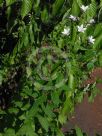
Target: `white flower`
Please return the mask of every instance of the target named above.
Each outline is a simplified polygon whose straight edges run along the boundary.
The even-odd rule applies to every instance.
[[[95,40],[93,37],[94,36],[89,36],[88,39],[89,43],[94,44]]]
[[[70,33],[70,29],[68,28],[64,28],[64,31],[61,33],[68,36]]]
[[[85,92],[89,91],[90,84],[88,84],[84,89],[83,91]]]
[[[89,22],[86,26],[86,27],[90,26]]]
[[[70,15],[69,18],[74,21],[77,21],[77,17],[72,15]]]
[[[78,32],[80,32],[85,33],[83,32],[87,29],[83,27],[83,23],[81,26],[77,26],[78,30]]]
[[[89,23],[91,24],[96,22],[95,21],[94,19],[90,19]]]
[[[83,6],[80,7],[85,13],[88,8],[88,6],[81,5]]]

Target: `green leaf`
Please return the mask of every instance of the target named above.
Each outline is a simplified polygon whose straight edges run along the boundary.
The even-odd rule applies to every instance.
[[[63,5],[65,1],[66,0],[56,0],[54,4],[53,3],[52,11],[52,15],[55,16],[57,15],[63,6]]]
[[[51,98],[54,104],[57,105],[60,103],[59,94],[61,93],[58,91],[59,92],[55,91],[54,91],[51,96]]]
[[[42,106],[42,108],[47,116],[52,119],[54,116],[55,118],[55,114],[53,112],[53,107],[52,106],[47,104],[47,106],[46,107]]]
[[[16,0],[6,0],[6,6],[9,6],[16,2]]]
[[[84,93],[85,92],[81,92],[77,94],[76,93],[76,98],[75,98],[78,103],[81,103],[83,99]]]
[[[77,2],[79,6],[80,7],[81,7],[82,3],[83,5],[82,0],[77,0]]]
[[[39,106],[41,106],[43,102],[44,103],[46,100],[46,96],[42,95],[34,102],[34,103],[31,108],[27,113],[28,118],[29,117],[34,117],[37,113],[38,115],[39,110],[40,110]]]
[[[34,0],[34,9],[37,10],[35,9],[39,8],[40,0]]]
[[[63,22],[70,14],[70,10],[72,9],[68,9],[67,12],[66,11],[64,15],[63,16],[63,20],[62,18]]]
[[[30,40],[33,45],[34,42],[34,34],[33,29],[33,25],[31,24],[29,28],[29,32]]]
[[[81,59],[84,63],[84,61],[87,62],[92,61],[92,60],[96,55],[96,51],[95,51],[91,49],[92,50],[87,50],[85,53],[85,55],[81,57]],[[94,44],[93,47],[94,48],[95,48]]]
[[[58,128],[57,135],[58,136],[65,136],[61,130],[59,129]]]
[[[100,0],[100,7],[102,7],[102,0]]]
[[[92,70],[94,67],[94,62],[89,62],[87,65],[88,70]]]
[[[6,114],[6,112],[5,111],[0,109],[0,116],[4,114]]]
[[[66,101],[65,99],[64,105],[58,119],[61,124],[64,124],[66,121],[69,115],[73,112],[73,108],[74,108],[73,102],[69,96],[67,96]]]
[[[3,0],[0,0],[0,4],[4,3],[3,2]]]
[[[80,128],[76,126],[75,128],[76,132],[76,135],[79,136],[83,136],[83,134]]]
[[[26,68],[27,78],[29,78],[30,77],[32,73],[32,69],[29,67]]]
[[[38,82],[34,82],[34,87],[35,85],[36,90],[41,90],[43,87],[43,85]]]
[[[99,34],[101,35],[97,37],[93,46],[93,49],[100,49],[102,40],[102,34]]]
[[[102,68],[102,51],[100,51],[99,58],[99,63]]]
[[[76,26],[73,25],[73,29],[72,36],[72,42],[75,43],[76,42],[77,32]],[[75,44],[75,46],[76,46],[76,45]]]
[[[0,73],[0,86],[2,83],[3,79],[3,75],[1,74],[1,70]]]
[[[23,103],[24,102],[16,101],[15,102],[16,107],[17,107],[21,108]]]
[[[21,109],[23,111],[25,111],[29,109],[30,108],[30,104],[28,103],[24,105]]]
[[[19,109],[17,108],[9,108],[8,112],[9,111],[11,113],[17,114],[19,111]]]
[[[33,4],[32,0],[24,0],[22,1],[21,14],[22,18],[23,18],[31,11],[32,5]]]
[[[24,124],[22,126],[19,130],[17,134],[17,135],[21,135],[24,136],[22,135],[31,136],[39,136],[33,131],[35,130],[35,126],[33,122],[32,123],[32,119],[27,119],[29,120],[25,120]]]
[[[17,136],[15,134],[15,130],[10,128],[6,130],[4,136]]]
[[[48,12],[46,8],[43,8],[45,9],[41,12],[41,16],[42,22],[47,23],[49,22],[49,17]]]
[[[102,23],[100,23],[96,25],[94,32],[94,36],[96,37],[100,35],[102,31]]]
[[[88,21],[96,15],[97,7],[96,1],[94,0],[92,0],[91,4],[89,6],[88,10],[86,11],[87,21]]]
[[[49,123],[46,117],[43,117],[39,115],[37,116],[40,123],[43,128],[47,131],[48,131],[49,125]]]
[[[22,35],[24,46],[26,47],[29,43],[29,36],[28,32],[24,32],[23,37]]]
[[[72,15],[78,16],[80,12],[80,8],[77,2],[77,0],[73,0],[72,9],[71,14],[72,12]]]

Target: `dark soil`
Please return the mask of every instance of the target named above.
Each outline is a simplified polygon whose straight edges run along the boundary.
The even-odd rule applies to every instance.
[[[68,122],[68,123],[65,124],[63,128],[63,131],[66,132],[71,131],[69,130],[74,129],[75,125],[79,126],[82,130],[82,131],[87,133],[90,136],[95,136],[96,133],[100,134],[100,136],[102,136],[102,96],[98,94],[95,98],[94,101],[94,102],[89,103],[88,98],[88,94],[86,94],[81,104],[77,104],[75,107],[75,112]],[[86,81],[85,80],[84,86],[88,84],[92,84],[93,83],[98,79],[102,79],[102,68],[97,68],[90,74],[90,78]],[[99,88],[102,92],[102,83],[97,83],[97,88]]]

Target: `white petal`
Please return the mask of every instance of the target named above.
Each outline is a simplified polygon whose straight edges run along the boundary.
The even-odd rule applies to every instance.
[[[70,33],[70,29],[68,28],[64,28],[64,32],[63,30],[62,34],[67,35],[71,34]]]
[[[83,32],[87,29],[83,27],[83,23],[81,26],[77,26],[78,30],[78,32],[82,32],[85,33]]]
[[[93,37],[94,36],[89,36],[88,39],[89,43],[94,44],[95,40]]]
[[[74,21],[78,20],[77,19],[77,17],[72,15],[71,15],[68,17]]]
[[[88,6],[81,5],[83,6],[79,7],[85,12],[88,8]]]
[[[95,20],[94,19],[90,19],[89,23],[92,23],[90,24],[95,23]]]

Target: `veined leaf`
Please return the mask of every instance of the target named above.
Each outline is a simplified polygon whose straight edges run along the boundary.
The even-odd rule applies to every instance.
[[[38,8],[39,4],[40,4],[40,0],[34,0],[34,8]]]
[[[69,76],[69,88],[72,89],[73,89],[74,85],[74,78],[73,74],[70,73]]]
[[[102,7],[102,0],[100,0],[100,7]]]
[[[76,126],[75,128],[77,136],[83,136],[83,134],[80,128]]]
[[[51,98],[54,104],[57,105],[60,103],[60,99],[59,98],[60,92],[54,91],[51,96]]]
[[[95,16],[97,8],[97,5],[95,0],[92,0],[91,4],[90,4],[89,8],[86,13],[87,18],[87,22],[88,21]]]
[[[58,136],[64,136],[63,132],[59,129],[58,128],[57,135]]]
[[[47,23],[49,21],[49,17],[48,12],[46,8],[44,8],[44,9],[41,13],[41,18],[43,22]]]
[[[54,4],[53,3],[52,11],[52,15],[55,16],[59,11],[63,5],[65,1],[66,0],[56,0]]]
[[[72,42],[75,43],[76,38],[77,34],[77,30],[75,26],[73,24],[73,28],[72,37]]]
[[[76,16],[78,16],[78,15],[80,11],[79,4],[78,6],[77,0],[74,0],[72,5],[72,9],[71,13]]]
[[[6,130],[4,136],[17,136],[15,134],[15,130],[10,128]]]
[[[26,69],[27,77],[30,77],[32,73],[32,71],[30,67],[27,67]]]
[[[42,110],[43,109],[45,113],[48,117],[49,118],[52,120],[52,117],[55,117],[55,114],[53,112],[53,107],[50,105],[48,103],[46,107],[42,106]]]
[[[22,18],[24,18],[30,11],[32,7],[32,3],[33,4],[32,0],[24,0],[22,1],[21,14]]]
[[[82,0],[77,0],[78,5],[81,6],[82,4]]]
[[[6,6],[10,6],[11,5],[15,2],[17,1],[15,0],[6,0]]]
[[[102,22],[102,5],[101,7],[98,14],[98,21],[101,22]]]
[[[102,51],[100,51],[99,58],[99,63],[102,68]]]
[[[31,24],[29,28],[29,34],[30,40],[33,45],[34,42],[34,34],[33,29],[33,25]]]
[[[65,11],[65,13],[62,20],[63,20],[69,16],[70,12],[71,9],[68,9],[66,13]]]
[[[19,109],[17,108],[9,108],[9,113],[12,113],[17,114],[19,111]]]
[[[40,105],[46,101],[46,96],[43,95],[37,99],[30,110],[28,111],[27,116],[29,117],[33,117],[38,113],[39,109],[39,105]]]
[[[102,39],[102,34],[99,36],[98,37],[95,42],[93,46],[93,49],[99,49],[101,45]]]
[[[102,31],[102,23],[98,23],[100,24],[97,24],[95,29],[94,32],[94,36],[96,37],[100,35]]]
[[[67,97],[62,110],[59,116],[59,121],[62,125],[63,124],[66,122],[68,115],[70,115],[72,113],[73,109],[74,108],[73,103],[70,97],[68,95]]]
[[[31,119],[27,119],[19,130],[17,134],[17,135],[21,135],[34,136],[39,136],[33,131],[35,130],[35,126]]]
[[[47,131],[48,131],[49,125],[49,123],[46,117],[41,117],[43,116],[38,115],[38,119],[42,127]]]

